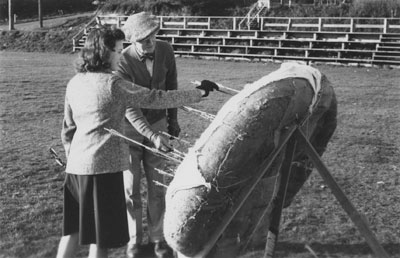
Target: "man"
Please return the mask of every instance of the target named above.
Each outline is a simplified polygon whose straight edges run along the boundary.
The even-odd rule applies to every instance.
[[[140,192],[141,164],[143,167],[147,182],[147,216],[149,241],[157,257],[173,257],[172,249],[166,244],[163,234],[163,220],[165,208],[165,189],[153,182],[164,182],[163,176],[157,172],[155,168],[164,169],[165,161],[158,156],[137,145],[130,145],[130,170],[124,172],[124,181],[127,206],[130,241],[127,248],[127,257],[144,257],[145,248],[143,244],[142,205]],[[139,85],[153,89],[172,90],[177,90],[177,72],[173,49],[169,43],[162,41],[156,40],[156,35],[159,29],[159,20],[154,16],[144,11],[130,16],[123,27],[126,37],[132,44],[124,50],[122,56],[117,73],[120,77]],[[180,128],[177,119],[177,108],[165,110],[157,110],[141,109],[144,115],[154,131],[164,131],[173,136],[179,136]],[[125,133],[129,137],[151,147],[151,142],[147,140],[126,122]],[[126,115],[132,117],[140,117],[142,114],[139,110],[129,109]]]

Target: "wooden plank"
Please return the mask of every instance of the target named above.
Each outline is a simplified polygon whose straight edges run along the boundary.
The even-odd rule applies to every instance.
[[[279,185],[279,189],[277,195],[273,201],[274,206],[271,212],[270,221],[268,231],[268,235],[265,247],[264,254],[263,258],[273,258],[275,251],[275,247],[278,240],[279,228],[283,206],[285,201],[287,189],[291,173],[292,163],[296,148],[296,139],[292,136],[288,142],[285,152],[285,158],[282,163],[281,176],[281,181]],[[266,208],[262,215],[259,219],[257,224],[255,228],[257,228],[263,217],[265,216],[267,210]],[[255,233],[254,231],[251,236]]]
[[[175,53],[179,55],[185,55],[208,56],[212,56],[224,58],[232,57],[233,58],[243,58],[250,59],[254,58],[261,59],[265,59],[288,60],[299,60],[308,61],[323,62],[346,63],[351,63],[368,64],[375,63],[373,60],[369,59],[342,58],[332,57],[311,57],[279,55],[277,53],[273,55],[263,54],[254,54],[232,53],[228,53],[206,52],[193,52],[193,53],[185,51],[175,50]],[[376,63],[385,63],[384,61],[380,61]],[[392,63],[389,60],[388,63]]]
[[[317,24],[306,24],[308,23],[302,24],[298,24],[294,23],[290,25],[292,26],[290,27],[305,27],[307,28],[314,27],[318,28],[319,26],[318,22]]]
[[[383,29],[384,27],[384,25],[382,24],[355,24],[355,28],[374,28]]]
[[[187,25],[191,26],[189,25],[198,26],[204,26],[208,27],[209,25],[209,23],[207,22],[187,22]]]
[[[272,27],[287,27],[287,23],[264,23],[264,27],[269,27],[267,26]]]
[[[351,49],[345,49],[333,48],[329,49],[323,48],[317,48],[301,47],[297,48],[293,47],[287,47],[265,46],[254,46],[232,45],[225,45],[207,44],[201,43],[197,45],[200,47],[210,48],[218,46],[224,49],[240,49],[245,50],[245,49],[262,51],[263,50],[272,50],[276,49],[284,51],[303,51],[318,52],[318,51],[326,53],[334,53],[341,52],[345,53],[358,54],[366,56],[370,58],[372,54],[376,52],[375,50]],[[194,44],[190,43],[173,43],[172,46],[184,46],[188,47]]]
[[[169,22],[165,21],[164,21],[162,25],[163,30],[164,28],[168,28],[168,26],[178,26],[184,28],[184,24],[186,23],[182,22],[178,22],[168,21]]]
[[[351,28],[351,24],[322,24],[322,27],[325,28]]]

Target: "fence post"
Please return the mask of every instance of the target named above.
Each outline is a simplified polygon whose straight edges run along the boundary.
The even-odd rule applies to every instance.
[[[388,21],[388,19],[386,18],[384,18],[384,22],[383,33],[388,33],[389,26]]]
[[[290,17],[288,20],[287,29],[287,31],[290,31],[291,30],[292,20]]]
[[[264,30],[264,19],[265,18],[261,17],[260,28],[260,30]]]
[[[13,30],[15,29],[14,26],[13,11],[13,7],[12,0],[8,0],[8,18],[9,26],[9,30]]]
[[[237,17],[233,17],[233,23],[232,27],[233,25],[233,30],[236,30],[237,28]]]
[[[187,27],[187,19],[185,15],[183,18],[183,28],[186,29]]]
[[[38,11],[39,27],[42,28],[43,28],[43,15],[42,8],[42,4],[41,0],[38,0]]]
[[[208,29],[211,29],[211,17],[208,17]]]
[[[117,27],[120,28],[121,28],[121,16],[118,16],[117,19],[118,19],[117,22]]]
[[[250,30],[250,14],[248,14],[247,17],[247,26],[248,28],[246,29]]]
[[[323,28],[322,18],[318,18],[318,32],[321,32]]]
[[[350,18],[350,32],[355,32],[355,25],[354,18]]]

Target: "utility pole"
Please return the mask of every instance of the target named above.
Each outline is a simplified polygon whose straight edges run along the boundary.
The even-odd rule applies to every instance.
[[[39,27],[42,28],[43,28],[43,24],[42,9],[41,0],[38,0],[38,11],[39,23]]]
[[[13,8],[12,7],[12,0],[9,0],[8,3],[8,12],[9,16],[8,14],[9,24],[9,30],[13,30],[15,29],[14,26]]]

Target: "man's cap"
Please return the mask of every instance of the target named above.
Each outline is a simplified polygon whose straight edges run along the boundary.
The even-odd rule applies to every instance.
[[[140,41],[146,38],[152,34],[158,31],[160,27],[159,20],[156,16],[151,14],[147,12],[142,12],[129,16],[122,28],[125,34],[127,40],[132,41],[130,42]]]

